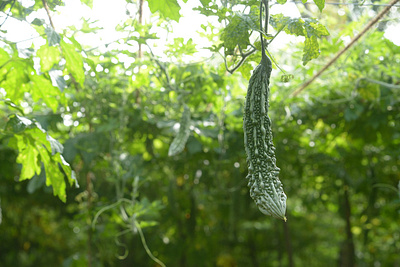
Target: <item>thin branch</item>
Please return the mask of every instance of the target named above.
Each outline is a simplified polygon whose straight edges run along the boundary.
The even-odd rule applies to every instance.
[[[116,202],[106,206],[99,210],[94,217],[92,223],[92,229],[95,229],[95,226],[98,218],[102,213],[119,205],[124,202],[130,203],[130,200],[126,199],[127,198],[124,198],[120,199]]]
[[[350,2],[346,3],[334,2],[325,2],[325,5],[340,5],[338,6],[345,5],[352,5],[361,7],[372,6],[388,6],[391,4],[382,4],[368,3]],[[288,3],[303,4],[305,4],[301,1],[288,1]],[[306,4],[315,4],[316,3],[307,2]],[[399,7],[400,5],[394,5],[392,6]]]
[[[227,71],[232,74],[241,66],[242,66],[245,61],[247,58],[249,56],[255,52],[256,50],[256,48],[253,48],[253,49],[249,51],[246,53],[241,53],[241,59],[237,64],[236,66],[231,69],[229,69],[227,64],[226,59],[227,58],[223,57],[224,59],[225,66]]]
[[[107,46],[113,43],[117,42],[122,38],[119,38],[115,40],[107,43],[101,44],[95,47],[93,47],[89,49],[83,49],[84,52],[87,53],[97,49],[102,46]]]
[[[42,0],[43,5],[46,11],[49,18],[50,23],[53,29],[55,30],[55,27],[52,20],[50,13],[50,11],[47,4],[46,0]]]
[[[399,0],[392,0],[384,9],[371,20],[357,36],[355,36],[353,40],[344,48],[333,58],[319,71],[312,78],[302,85],[302,86],[292,93],[292,96],[296,96],[300,93],[307,87],[317,78],[327,69],[342,55],[352,46],[354,45],[356,41],[360,39],[370,28],[374,25],[389,11],[392,6],[396,4]]]
[[[260,11],[259,15],[260,25],[260,35],[261,47],[263,55],[264,57],[265,51],[264,44],[263,33],[262,33],[264,30],[262,26],[262,19],[263,3],[265,6],[265,4],[264,0],[262,0],[260,3]],[[267,32],[264,33],[267,34]]]
[[[134,220],[134,224],[139,233],[143,247],[144,247],[146,252],[151,259],[158,264],[163,267],[166,267],[164,263],[160,260],[154,256],[147,245],[143,232],[139,224],[136,220]]]
[[[272,42],[278,35],[281,31],[285,29],[287,25],[285,25],[281,27],[271,39],[267,41],[267,46],[272,43]]]
[[[358,79],[357,78],[356,85],[356,90],[359,86],[359,83],[363,80],[367,81],[368,82],[378,84],[385,87],[392,89],[400,89],[400,85],[388,84],[390,83],[383,82],[376,80],[365,77],[363,77]]]
[[[139,15],[139,25],[142,25],[143,23],[143,0],[140,0],[139,3],[139,11],[138,9]],[[140,42],[138,44],[139,47],[138,52],[138,58],[142,58],[142,46]],[[140,35],[139,39],[140,38],[142,37],[140,33]]]
[[[119,260],[123,260],[126,259],[129,253],[129,249],[128,249],[127,245],[126,245],[118,240],[118,237],[115,237],[115,242],[117,246],[123,247],[124,251],[124,254],[122,256],[118,254],[115,254],[115,255]],[[118,234],[118,236],[119,236],[123,235],[132,231],[131,229],[126,229]]]
[[[266,50],[267,52],[272,61],[280,71],[284,73],[285,76],[286,74],[286,73],[277,63],[274,59],[271,54],[268,50],[267,48]]]
[[[13,43],[17,44],[23,42],[29,41],[35,39],[45,36],[47,34],[40,34],[42,35],[34,36],[29,38],[14,42]],[[6,40],[5,38],[4,40]]]

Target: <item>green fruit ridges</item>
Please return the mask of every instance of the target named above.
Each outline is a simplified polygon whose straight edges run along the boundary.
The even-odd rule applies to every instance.
[[[255,69],[250,79],[245,104],[243,128],[244,130],[244,142],[247,156],[248,172],[247,178],[250,189],[250,195],[262,213],[285,220],[286,204],[286,196],[283,190],[283,186],[279,178],[280,169],[276,165],[275,148],[273,144],[273,139],[271,127],[271,121],[268,115],[269,103],[269,81],[272,69],[272,65],[270,59],[263,53],[262,61]]]

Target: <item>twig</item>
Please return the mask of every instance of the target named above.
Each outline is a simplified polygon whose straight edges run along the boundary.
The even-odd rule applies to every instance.
[[[28,41],[38,38],[45,36],[47,34],[40,34],[42,35],[35,36],[25,39],[14,42],[13,43],[17,44],[19,43]]]
[[[286,73],[277,63],[274,59],[271,54],[268,50],[267,48],[266,50],[267,52],[272,61],[280,71],[284,73],[285,76],[286,74]]]
[[[392,0],[387,6],[369,22],[359,34],[355,36],[353,40],[344,48],[333,58],[319,71],[313,77],[292,93],[292,96],[296,96],[300,93],[308,86],[317,78],[327,69],[343,54],[352,46],[354,45],[356,41],[360,39],[371,27],[375,24],[389,11],[391,7],[399,1],[400,0]]]
[[[107,43],[101,44],[97,46],[93,47],[89,49],[84,50],[84,49],[82,50],[86,53],[90,52],[102,46],[107,46],[111,44],[116,42],[122,38],[119,38],[115,40]]]
[[[265,12],[265,22],[264,29],[266,36],[268,35],[268,31],[269,19],[269,5],[268,0],[263,0],[264,6],[266,11]],[[260,22],[261,24],[261,21]]]
[[[271,39],[267,41],[267,47],[271,42],[272,44],[272,42],[278,35],[281,31],[285,29],[287,25],[285,25],[281,27]]]
[[[46,11],[49,18],[50,23],[53,29],[55,30],[55,29],[52,19],[50,15],[50,11],[47,4],[46,0],[42,0],[43,5]]]
[[[134,220],[134,224],[139,233],[143,247],[144,247],[146,252],[151,259],[158,264],[163,267],[166,267],[164,263],[160,260],[154,256],[147,245],[143,232],[139,224],[136,220]]]
[[[225,66],[227,71],[232,74],[244,63],[248,56],[249,56],[255,52],[256,50],[256,48],[253,48],[253,49],[246,53],[242,53],[241,51],[240,57],[241,55],[241,60],[238,62],[236,66],[231,69],[229,69],[227,64],[226,59],[227,58],[223,57],[224,58]]]
[[[16,1],[17,0],[14,0],[8,13],[7,14],[5,19],[0,26],[0,29],[7,20],[11,13],[12,8],[13,8]]]
[[[138,9],[139,15],[139,25],[142,25],[143,23],[143,0],[140,0],[139,3],[139,11]],[[138,52],[138,58],[142,58],[142,45],[139,41],[138,44],[139,47]],[[141,33],[139,37],[140,38],[142,38]]]

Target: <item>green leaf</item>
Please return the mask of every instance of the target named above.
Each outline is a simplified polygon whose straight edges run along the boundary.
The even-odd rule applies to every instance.
[[[56,112],[59,104],[59,97],[61,96],[61,92],[57,88],[53,86],[51,82],[43,76],[41,75],[32,75],[31,78],[31,92],[33,100],[36,101],[42,99],[45,104],[50,108],[52,109],[54,113]]]
[[[235,47],[238,46],[242,49],[246,49],[249,44],[250,46],[250,39],[249,41],[250,34],[250,30],[257,30],[258,28],[257,24],[258,18],[254,8],[250,14],[237,14],[232,17],[229,23],[223,31],[221,35],[221,41],[223,41],[225,49],[225,53],[228,55],[233,55]]]
[[[9,116],[9,119],[6,126],[6,130],[13,133],[20,133],[24,131],[29,128],[34,128],[35,126],[33,122],[25,117],[14,114]]]
[[[285,27],[285,33],[297,36],[305,36],[305,45],[303,51],[303,65],[307,64],[310,60],[318,57],[320,53],[317,38],[321,38],[330,35],[326,28],[315,19],[310,19],[308,18],[304,20],[300,18],[292,18],[284,16],[281,14],[276,15],[272,15],[270,21],[272,27],[276,30],[280,30]]]
[[[57,32],[56,33],[52,27],[47,27],[46,26],[45,31],[47,38],[47,40],[49,44],[49,46],[53,46],[57,44],[59,44],[61,39],[59,34]]]
[[[78,184],[74,173],[68,164],[61,155],[63,147],[60,143],[49,135],[36,123],[24,117],[16,115],[11,115],[5,130],[15,134],[9,144],[9,145],[18,150],[19,152],[16,162],[22,164],[22,168],[20,176],[20,181],[29,179],[41,173],[41,164],[43,163],[46,175],[46,186],[52,186],[54,195],[59,197],[64,203],[66,200],[66,184],[63,176],[66,175],[69,183],[78,187]]]
[[[280,4],[284,4],[288,1],[286,0],[277,0],[277,3]]]
[[[96,33],[97,31],[103,29],[99,27],[91,27],[91,23],[92,24],[98,21],[91,21],[88,19],[83,19],[82,27],[81,27],[80,31],[84,33]],[[72,39],[71,37],[70,39]]]
[[[288,22],[287,29],[286,27],[285,32],[294,35],[299,36],[303,36],[305,35],[304,28],[304,21],[300,18],[296,18],[294,19],[290,19]]]
[[[292,18],[281,15],[283,14],[278,14],[276,15],[271,15],[270,19],[270,23],[273,28],[278,31],[279,30],[283,30],[281,29],[285,28],[285,32],[288,34],[299,36],[303,36],[305,35],[304,28],[304,21],[300,18]]]
[[[169,18],[178,22],[180,17],[179,11],[180,7],[177,1],[175,0],[162,0],[164,1],[156,0],[147,0],[149,5],[150,11],[153,13],[160,12],[163,17]]]
[[[165,45],[170,49],[168,49],[164,52],[169,55],[171,54],[175,56],[176,57],[178,57],[182,55],[191,55],[197,52],[196,46],[193,42],[192,38],[188,39],[190,40],[185,41],[184,38],[178,37],[179,38],[174,38],[174,43],[170,45]]]
[[[319,38],[320,38],[324,36],[328,36],[330,35],[326,28],[316,20],[314,19],[306,19],[304,26],[307,33],[307,37],[315,36]]]
[[[46,72],[50,70],[53,66],[55,64],[59,62],[60,56],[60,52],[58,47],[52,46],[45,45],[41,46],[37,52],[37,55],[40,59],[41,70],[42,72]]]
[[[40,19],[36,18],[32,21],[32,24],[38,26],[43,26],[41,25],[45,24],[45,20],[44,19]]]
[[[316,36],[312,36],[309,38],[306,37],[304,44],[303,55],[302,62],[303,60],[303,65],[306,65],[309,61],[318,57],[320,53],[317,38]]]
[[[36,174],[40,174],[41,168],[40,169],[40,164],[38,158],[38,152],[30,139],[30,138],[20,136],[18,140],[18,143],[23,142],[25,146],[24,145],[24,149],[20,150],[16,162],[22,164],[22,168],[19,180],[21,181],[26,180],[31,178]]]
[[[321,13],[323,9],[324,9],[325,5],[325,0],[313,0],[315,4],[316,4],[320,11]]]
[[[85,79],[85,77],[83,65],[83,59],[81,54],[75,51],[75,46],[72,44],[66,43],[63,39],[61,42],[62,52],[63,50],[63,55],[66,61],[66,67],[68,70],[73,76],[76,81],[77,81],[82,87]]]
[[[42,147],[37,147],[41,158],[45,167],[46,177],[46,185],[48,186],[52,186],[54,196],[58,196],[59,197],[61,201],[66,202],[66,186],[63,173],[60,170],[57,161],[54,161],[51,159],[49,151],[48,151]]]
[[[184,104],[184,108],[180,122],[180,126],[178,134],[176,136],[171,144],[169,148],[168,154],[169,156],[173,156],[178,154],[184,150],[187,141],[190,135],[190,124],[191,126],[190,119],[191,118],[190,109],[185,105]]]
[[[4,70],[4,76],[0,82],[0,87],[4,88],[7,93],[7,98],[16,103],[24,98],[25,89],[24,84],[30,81],[26,72],[33,71],[26,62],[20,61],[10,61],[4,68],[0,69],[0,73]]]

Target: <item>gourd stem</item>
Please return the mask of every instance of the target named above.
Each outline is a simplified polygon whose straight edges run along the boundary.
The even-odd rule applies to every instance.
[[[264,31],[267,36],[268,33],[269,17],[269,5],[268,0],[262,0],[264,4],[265,8],[265,22]]]
[[[263,0],[260,3],[260,11],[259,15],[260,25],[260,38],[262,51],[264,54],[264,42],[263,35],[262,31],[263,33],[262,21],[263,5]]]
[[[268,32],[268,28],[269,10],[269,5],[268,0],[261,0],[260,5],[260,34],[262,53],[262,58],[264,59],[266,58],[264,36],[263,38],[263,33],[267,34]],[[262,25],[263,18],[262,20],[263,9],[263,5],[265,9],[265,16],[264,29]]]

